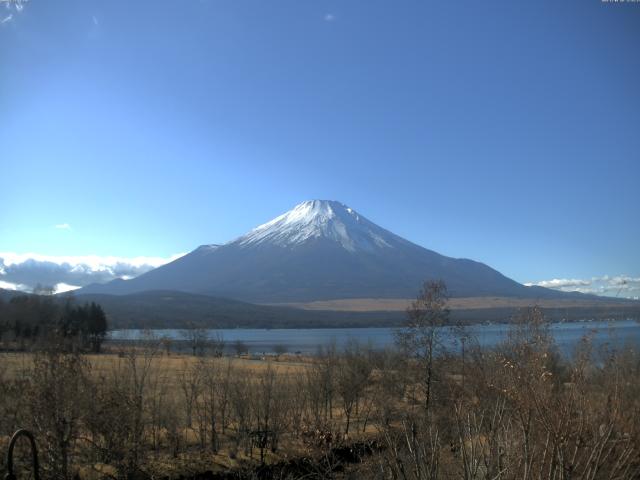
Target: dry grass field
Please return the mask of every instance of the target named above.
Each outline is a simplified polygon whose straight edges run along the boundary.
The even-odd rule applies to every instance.
[[[300,415],[305,401],[297,395],[308,377],[317,366],[317,359],[290,355],[273,356],[262,359],[238,357],[201,357],[185,354],[167,354],[158,348],[112,346],[102,354],[81,354],[82,375],[87,375],[89,384],[130,398],[121,411],[109,412],[110,429],[118,430],[118,423],[129,422],[131,395],[141,395],[140,419],[145,425],[138,441],[145,446],[144,467],[146,472],[171,478],[207,471],[242,471],[249,466],[263,463],[272,464],[309,455],[314,436],[323,432],[310,432],[308,442],[300,434],[306,427],[299,423],[295,436],[281,431],[277,448],[262,448],[246,436],[252,431],[264,429],[275,430],[292,428],[290,415]],[[49,362],[46,353],[2,352],[0,356],[0,380],[3,387],[33,381],[36,371],[60,368]],[[75,455],[74,472],[83,479],[119,478],[119,467],[103,461],[87,461],[86,454]],[[31,421],[19,422],[9,428],[0,426],[0,450],[6,448],[11,433],[17,428],[25,427],[38,430]],[[344,411],[336,400],[323,415],[337,426],[343,423]],[[376,433],[372,423],[356,430],[352,427],[351,439],[366,438]],[[72,404],[77,401],[79,408],[92,410],[86,403],[94,398],[64,398]],[[215,450],[210,448],[211,429],[215,422],[222,423],[217,429]],[[14,402],[30,403],[31,391],[13,398]],[[52,390],[65,389],[64,379],[52,379]],[[12,411],[9,398],[2,398],[0,405],[7,411]],[[45,414],[60,415],[54,404]],[[273,401],[261,406],[267,395],[274,395]],[[93,436],[89,431],[78,432],[79,437]],[[75,446],[84,451],[81,442]],[[40,443],[43,435],[35,435]],[[28,407],[23,414],[30,415]]]
[[[535,299],[500,297],[465,297],[463,298],[452,298],[448,300],[448,307],[453,310],[462,309],[523,308],[537,306],[543,308],[567,308],[620,307],[620,301],[613,299],[609,302],[601,299]],[[325,310],[362,312],[385,311],[405,311],[411,304],[414,299],[396,298],[387,299],[379,298],[356,298],[352,299],[341,299],[307,302],[270,304],[272,305],[287,306],[309,310]]]
[[[233,370],[242,371],[252,376],[271,370],[282,376],[301,374],[312,366],[313,358],[285,355],[264,357],[263,359],[248,358],[248,356],[215,358],[207,357],[208,365],[215,365],[218,369],[230,365]],[[202,357],[185,354],[173,354],[157,353],[150,362],[155,374],[160,374],[167,379],[170,386],[177,389],[181,376],[187,371],[197,368],[202,361]],[[88,363],[90,371],[96,378],[118,369],[127,358],[128,354],[135,349],[128,347],[119,349],[111,348],[100,354],[87,354],[83,355],[84,360]],[[12,380],[27,374],[34,366],[34,354],[27,352],[0,352],[0,369],[4,380]],[[138,362],[143,361],[144,350],[140,347]]]

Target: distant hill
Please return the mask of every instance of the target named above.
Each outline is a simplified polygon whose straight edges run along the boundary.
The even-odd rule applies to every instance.
[[[9,301],[14,297],[24,295],[26,293],[19,291],[5,289],[0,288],[0,300],[5,301]]]
[[[405,309],[356,311],[352,310],[324,310],[258,305],[227,299],[174,291],[150,291],[126,295],[87,294],[75,296],[78,302],[95,302],[102,305],[108,317],[110,329],[127,328],[183,328],[193,325],[209,328],[306,328],[399,326],[406,320]],[[640,318],[640,302],[604,303],[600,305],[593,302],[545,302],[542,309],[550,320],[611,319]],[[498,322],[509,322],[527,303],[516,299],[512,302],[492,300],[486,303],[470,302],[452,302],[451,321],[465,323]]]
[[[110,329],[137,328],[187,328],[194,325],[206,328],[329,328],[345,327],[400,326],[405,320],[406,299],[384,300],[361,299],[353,301],[322,302],[305,305],[285,306],[275,306],[259,305],[228,299],[175,291],[150,291],[127,295],[85,294],[75,295],[71,293],[54,296],[59,301],[65,301],[69,295],[78,303],[95,302],[101,305],[106,312]],[[540,303],[548,319],[555,321],[563,320],[640,318],[640,302],[626,301],[602,303],[582,300],[548,301],[539,302],[505,298],[478,298],[474,299],[453,299],[451,303],[451,321],[463,323],[508,322],[525,306]],[[6,302],[15,297],[26,293],[0,289],[0,299]]]
[[[95,302],[101,305],[107,314],[110,329],[127,328],[183,328],[193,325],[209,328],[298,328],[349,327],[398,325],[404,317],[404,312],[353,312],[331,311],[307,311],[293,308],[257,305],[228,299],[175,291],[148,291],[127,295],[83,294],[74,296],[78,302]]]
[[[485,264],[471,260],[447,257],[408,241],[378,226],[340,202],[315,200],[302,203],[291,210],[241,237],[224,245],[205,245],[174,261],[131,280],[116,280],[103,285],[93,284],[80,289],[81,294],[98,293],[122,295],[155,290],[168,290],[210,295],[258,303],[306,302],[324,300],[358,298],[413,298],[426,279],[443,279],[452,297],[476,297],[489,296],[551,299],[585,297],[577,293],[565,293],[538,287],[527,287],[508,278]]]

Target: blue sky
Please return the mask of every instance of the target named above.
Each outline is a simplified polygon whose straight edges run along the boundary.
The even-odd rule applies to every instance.
[[[0,195],[0,251],[5,255],[149,257],[167,258],[205,243],[223,243],[310,198],[341,200],[386,229],[442,254],[481,260],[522,283],[565,279],[582,281],[607,275],[640,279],[640,223],[638,189],[640,181],[640,4],[588,0],[492,1],[304,1],[183,0],[179,2],[136,0],[30,0],[17,8],[0,1],[0,158],[3,180]]]

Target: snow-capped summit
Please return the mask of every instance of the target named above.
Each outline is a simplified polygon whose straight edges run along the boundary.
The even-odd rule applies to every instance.
[[[398,241],[398,237],[374,224],[349,207],[337,201],[321,200],[310,200],[299,204],[289,211],[264,224],[257,227],[231,243],[243,246],[248,246],[264,244],[276,245],[282,247],[294,247],[310,240],[317,239],[329,240],[337,243],[347,250],[353,252],[360,250],[370,251],[379,248],[389,248]]]

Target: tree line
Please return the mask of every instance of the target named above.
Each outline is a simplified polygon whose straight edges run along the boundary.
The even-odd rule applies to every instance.
[[[83,351],[100,352],[108,328],[106,315],[101,306],[93,302],[77,305],[70,297],[62,301],[49,296],[37,295],[20,295],[12,298],[6,302],[0,299],[0,344],[7,348],[20,349],[45,347],[55,343],[66,349],[78,349]]]

